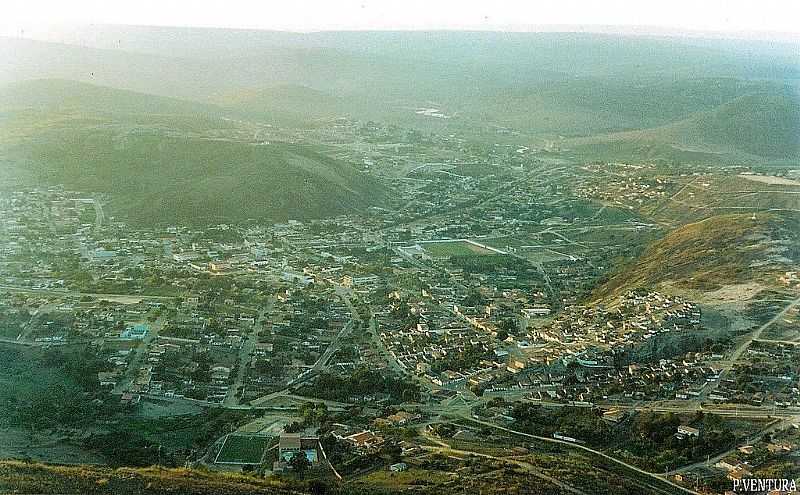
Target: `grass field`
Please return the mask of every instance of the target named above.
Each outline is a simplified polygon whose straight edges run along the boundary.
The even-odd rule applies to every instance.
[[[226,439],[220,451],[215,460],[215,463],[222,464],[259,464],[270,439],[269,437],[259,436],[229,435]]]
[[[425,251],[433,258],[446,258],[452,256],[476,256],[493,254],[492,251],[464,241],[458,240],[453,241],[440,241],[421,244]]]

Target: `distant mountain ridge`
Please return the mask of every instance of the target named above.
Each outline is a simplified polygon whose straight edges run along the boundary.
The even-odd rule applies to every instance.
[[[240,30],[119,26],[97,26],[72,33],[73,45],[0,37],[0,58],[6,65],[0,83],[54,77],[207,104],[217,113],[232,111],[256,119],[299,126],[339,116],[378,121],[440,133],[482,133],[498,128],[508,128],[534,140],[533,144],[566,140],[562,146],[613,158],[671,158],[690,160],[753,158],[782,159],[794,156],[797,100],[785,96],[763,105],[780,88],[800,80],[800,48],[793,44],[576,33],[420,32],[354,32],[290,33]],[[418,116],[412,110],[434,101],[453,119],[434,119]],[[734,100],[749,95],[762,95],[763,101]],[[781,124],[772,116],[783,115]]]
[[[134,113],[180,114],[219,114],[222,109],[206,104],[180,99],[115,88],[66,79],[35,79],[0,86],[0,109],[8,111],[31,109],[49,112],[58,111]]]
[[[276,143],[258,146],[251,131],[236,133],[237,121],[303,129],[337,117],[376,122],[484,143],[513,139],[532,148],[557,148],[577,159],[626,161],[663,159],[683,162],[784,164],[799,157],[800,105],[794,85],[800,74],[800,56],[783,45],[569,33],[389,32],[302,34],[228,30],[106,27],[76,33],[86,46],[0,37],[0,127],[0,149],[9,165],[0,172],[5,178],[62,182],[72,187],[113,193],[117,210],[145,218],[158,209],[166,222],[196,218],[205,222],[328,216],[381,204],[385,191],[375,180],[311,145]],[[446,119],[417,113],[422,108],[436,107]],[[158,172],[167,180],[151,179]]]

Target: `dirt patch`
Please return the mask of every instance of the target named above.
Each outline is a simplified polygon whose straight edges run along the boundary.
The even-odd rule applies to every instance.
[[[779,185],[796,186],[800,186],[800,181],[785,178],[781,177],[772,176],[750,175],[741,175],[740,173],[739,177],[750,181],[759,182],[771,185]]]
[[[236,432],[245,433],[250,433],[267,434],[275,436],[279,436],[284,430],[285,426],[295,421],[300,421],[302,418],[281,415],[265,414],[265,416],[257,419],[239,428]]]
[[[766,288],[757,282],[749,282],[749,283],[726,285],[714,291],[703,293],[700,299],[711,305],[724,305],[732,304],[740,309],[744,309],[746,301],[753,299],[758,293]]]
[[[136,296],[120,295],[97,295],[97,300],[104,301],[126,305],[139,304],[144,298]]]
[[[204,409],[198,404],[194,404],[188,401],[173,400],[148,398],[141,403],[139,415],[149,418],[156,418],[195,414],[199,414]]]

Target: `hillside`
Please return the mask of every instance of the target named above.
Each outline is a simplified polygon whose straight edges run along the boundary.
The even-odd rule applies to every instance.
[[[237,127],[213,107],[167,98],[67,81],[33,81],[3,88],[0,92],[0,111],[6,111],[0,148],[8,163],[0,171],[8,178],[33,184],[61,184],[78,191],[107,193],[110,197],[109,214],[122,215],[134,221],[171,223],[179,221],[193,223],[319,218],[357,210],[380,202],[385,190],[380,185],[346,163],[330,158],[318,146],[275,142],[255,143],[252,130]]]
[[[170,495],[216,495],[222,493],[237,495],[252,494],[275,495],[288,495],[302,493],[299,489],[294,489],[287,484],[267,481],[253,477],[231,474],[210,473],[183,469],[127,468],[114,469],[100,466],[85,466],[66,467],[14,461],[0,461],[0,493],[75,493],[100,495],[105,494]]]
[[[64,128],[41,132],[10,148],[6,153],[16,159],[22,176],[38,184],[63,184],[70,189],[107,193],[111,198],[111,213],[124,215],[135,221],[206,223],[234,222],[249,219],[274,220],[318,218],[356,210],[380,200],[383,189],[346,164],[327,157],[311,146],[277,143],[259,145],[228,140],[174,135],[159,129],[104,128]]]
[[[679,288],[712,291],[728,284],[736,284],[757,281],[774,282],[774,272],[782,268],[799,254],[788,247],[797,243],[796,222],[776,215],[759,215],[754,219],[750,214],[735,214],[715,216],[677,228],[661,239],[651,243],[637,259],[623,267],[595,292],[594,298],[600,300],[609,298],[634,288],[645,287],[657,287],[663,284],[669,284]]]
[[[320,91],[361,96],[367,94],[385,96],[390,93],[422,93],[421,86],[432,92],[447,74],[459,74],[455,80],[464,81],[471,74],[455,65],[414,60],[411,54],[406,58],[381,57],[323,47],[279,46],[264,44],[252,49],[234,47],[224,53],[204,53],[203,49],[213,45],[208,39],[182,40],[193,43],[202,52],[194,57],[179,57],[167,51],[160,54],[136,52],[119,49],[95,48],[84,46],[0,37],[0,60],[5,65],[0,77],[0,84],[38,79],[65,79],[164,96],[205,101],[233,92],[288,85],[309,87]],[[409,80],[415,80],[415,85],[409,85]]]
[[[685,119],[703,111],[708,111],[750,92],[767,88],[768,84],[725,78],[705,78],[630,82],[614,78],[577,78],[566,81],[550,81],[527,86],[521,86],[493,94],[466,95],[463,104],[463,113],[480,121],[487,120],[529,132],[565,136],[585,136],[661,126]],[[567,146],[584,143],[567,141]],[[586,143],[593,143],[596,139],[589,139]]]
[[[285,124],[302,126],[319,119],[329,119],[346,116],[362,115],[368,110],[360,99],[340,97],[302,85],[287,85],[262,88],[245,89],[228,93],[213,98],[214,103],[228,110],[247,116],[261,117],[266,115],[273,119]]]
[[[209,105],[178,99],[119,89],[63,79],[36,79],[28,81],[12,83],[0,87],[0,109],[7,111],[35,110],[51,112],[76,111],[86,113],[136,113],[193,115],[220,113],[221,109]]]
[[[59,32],[52,29],[49,39],[72,44],[139,54],[176,57],[186,60],[220,60],[287,50],[298,50],[313,54],[323,50],[344,55],[362,55],[374,61],[415,60],[425,70],[438,66],[450,70],[460,66],[470,73],[517,83],[553,78],[559,75],[602,76],[695,76],[699,66],[707,77],[723,76],[749,78],[797,77],[798,46],[787,43],[725,40],[630,36],[617,34],[549,32],[431,31],[330,31],[299,33],[260,30],[181,27],[95,25],[72,26]]]
[[[706,144],[718,149],[772,158],[794,158],[800,156],[800,98],[796,93],[785,90],[744,95],[710,110],[664,128],[664,136],[689,146]]]
[[[343,115],[445,133],[496,134],[497,127],[506,127],[537,140],[589,138],[590,142],[564,142],[564,147],[601,158],[660,157],[711,161],[720,155],[714,150],[734,144],[749,156],[780,156],[783,144],[792,145],[791,128],[764,119],[779,119],[791,124],[793,116],[772,114],[783,102],[761,103],[735,100],[798,78],[796,47],[789,45],[621,36],[584,33],[371,32],[278,33],[266,31],[120,26],[93,26],[89,29],[76,29],[58,39],[69,44],[0,37],[0,60],[6,64],[0,82],[48,78],[70,79],[122,89],[210,103],[250,117],[301,126],[317,119]],[[437,106],[451,119],[431,119],[414,114],[415,108]],[[736,127],[743,114],[752,125]],[[764,129],[777,130],[767,138]]]
[[[404,493],[431,495],[452,491],[490,495],[513,494],[540,495],[563,495],[569,493],[641,493],[642,486],[649,487],[630,473],[620,473],[618,469],[602,464],[598,470],[585,455],[573,453],[485,459],[471,455],[471,465],[489,471],[478,477],[436,469],[412,468],[403,473],[388,472],[385,467],[338,482],[333,477],[303,481],[288,475],[279,479],[265,479],[258,476],[183,468],[113,468],[89,465],[63,466],[15,461],[0,461],[0,493],[54,493],[92,495],[245,495],[392,495]],[[558,481],[565,478],[581,488],[576,489]],[[463,456],[467,452],[455,450],[454,454]],[[661,489],[658,493],[678,493]]]
[[[568,141],[568,146],[599,157],[628,154],[633,158],[688,158],[700,161],[711,161],[725,159],[729,161],[766,159],[771,160],[790,160],[800,157],[800,95],[788,88],[766,86],[760,90],[737,96],[728,101],[706,109],[701,106],[689,116],[668,124],[649,129],[617,133]]]

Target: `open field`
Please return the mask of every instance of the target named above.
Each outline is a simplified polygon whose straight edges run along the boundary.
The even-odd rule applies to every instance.
[[[772,176],[752,175],[745,175],[743,174],[738,176],[751,181],[759,182],[772,185],[781,185],[796,186],[800,187],[800,181],[785,178],[781,177]]]
[[[571,257],[579,258],[585,256],[586,250],[584,247],[570,244],[553,236],[548,235],[544,236],[529,236],[511,237],[488,241],[497,246],[502,246],[503,249],[507,249],[518,256],[524,257],[534,263],[546,263],[571,259]]]
[[[225,440],[222,448],[216,458],[214,463],[223,464],[259,464],[271,437],[259,436],[229,435]]]
[[[786,213],[796,215],[800,210],[800,191],[797,181],[776,177],[745,175],[717,175],[697,176],[672,196],[657,203],[649,212],[655,219],[684,223],[691,218],[700,219],[715,215],[735,213],[747,213],[761,215],[772,213]]]
[[[444,258],[452,256],[488,255],[493,253],[492,251],[472,243],[462,240],[447,240],[431,242],[420,243],[426,252],[431,256],[435,258]]]

